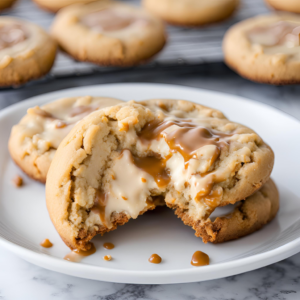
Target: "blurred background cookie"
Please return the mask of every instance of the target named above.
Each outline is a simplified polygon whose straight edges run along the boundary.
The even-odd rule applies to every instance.
[[[36,25],[23,20],[9,17],[0,17],[0,86],[4,86],[19,85],[33,79],[41,77],[49,72],[54,62],[56,51],[56,44],[53,40],[43,29]]]
[[[298,0],[265,0],[265,2],[275,9],[278,10],[287,11],[289,12],[300,13],[300,1]]]
[[[54,21],[51,32],[53,37],[57,40],[62,49],[78,60],[83,61],[87,61],[102,65],[117,66],[127,66],[139,64],[149,59],[162,49],[166,41],[165,31],[163,23],[158,19],[138,8],[118,2],[103,0],[85,4],[74,5],[61,10]]]
[[[96,0],[33,0],[38,6],[48,11],[55,12],[56,12],[62,8],[74,4],[83,3],[87,3],[95,1]]]
[[[212,0],[208,1],[204,0],[143,0],[143,4],[145,8],[154,14],[158,16],[164,20],[172,24],[184,26],[197,26],[220,21],[229,17],[234,11],[238,5],[239,0]]]
[[[0,3],[0,11],[4,10],[11,7],[16,1],[17,0],[1,0]]]
[[[299,44],[300,24],[300,16],[293,14],[276,14],[272,15],[265,15],[249,19],[241,22],[235,25],[226,33],[223,44],[223,47],[226,63],[238,73],[242,76],[251,80],[266,83],[279,85],[286,84],[294,84],[300,82],[300,48]]]
[[[77,97],[65,98],[57,100],[40,107],[30,108],[22,119],[19,124],[15,125],[12,130],[9,142],[9,149],[11,156],[17,165],[28,175],[32,178],[45,183],[49,167],[57,148],[66,135],[70,132],[77,122],[95,110],[123,102],[113,98],[84,96],[86,97]]]

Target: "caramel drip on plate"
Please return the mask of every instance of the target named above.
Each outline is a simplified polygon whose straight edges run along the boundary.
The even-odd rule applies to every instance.
[[[23,178],[21,176],[17,175],[13,178],[13,179],[12,181],[14,185],[18,188],[22,187],[24,182],[23,183]]]
[[[160,256],[156,254],[152,254],[148,260],[150,263],[158,264],[161,263],[162,260]]]
[[[166,163],[169,158],[170,157],[168,157],[164,159],[153,156],[143,157],[139,157],[133,156],[133,161],[136,166],[146,172],[153,177],[158,187],[161,188],[166,187],[169,183],[171,179],[170,178],[168,172],[166,168]]]
[[[27,39],[27,35],[24,27],[20,24],[6,24],[8,25],[4,25],[0,26],[0,50],[10,47],[11,47]]]
[[[80,250],[76,249],[67,254],[64,258],[66,260],[73,262],[80,262],[83,258],[91,255],[95,253],[96,251],[96,249],[93,243],[91,247],[89,250],[85,251]]]
[[[209,256],[205,253],[201,251],[197,251],[192,255],[191,265],[196,266],[202,266],[209,265]]]
[[[104,243],[103,246],[104,248],[110,250],[116,247],[115,246],[113,243]]]
[[[106,226],[105,209],[108,198],[106,194],[99,190],[97,190],[96,193],[94,201],[94,205],[91,210],[92,211],[96,214],[98,214],[103,225]]]
[[[103,258],[103,260],[107,261],[111,261],[112,259],[111,255],[105,255]]]
[[[145,126],[139,134],[140,141],[145,144],[150,144],[152,140],[157,140],[164,137],[172,153],[179,152],[183,157],[186,165],[191,158],[197,158],[196,151],[200,148],[207,145],[214,145],[217,147],[217,151],[213,158],[212,157],[213,162],[220,156],[221,148],[228,144],[225,139],[233,135],[227,134],[211,129],[206,128],[190,121],[191,120],[173,120],[160,122],[155,120],[145,125]],[[162,132],[173,125],[180,127],[168,133]]]
[[[49,239],[45,239],[42,243],[40,243],[41,246],[45,248],[51,248],[53,245],[50,241]]]

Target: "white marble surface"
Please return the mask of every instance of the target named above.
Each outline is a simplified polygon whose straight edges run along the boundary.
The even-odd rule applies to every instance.
[[[56,299],[61,300],[65,299],[134,300],[157,300],[166,299],[177,300],[211,299],[218,300],[241,299],[246,300],[259,299],[263,300],[272,299],[300,299],[300,253],[283,261],[261,269],[243,274],[222,279],[198,283],[169,285],[130,285],[100,282],[72,277],[46,270],[26,262],[0,247],[0,299]],[[16,90],[8,89],[0,91],[0,109],[4,107],[32,96],[60,89],[77,86],[111,82],[155,82],[179,84],[209,89],[239,95],[274,106],[300,119],[300,86],[279,87],[256,84],[243,79],[236,75],[221,64],[215,64],[191,68],[162,69],[158,71],[123,72],[120,74],[112,73],[105,75],[92,76],[52,81],[41,81]]]

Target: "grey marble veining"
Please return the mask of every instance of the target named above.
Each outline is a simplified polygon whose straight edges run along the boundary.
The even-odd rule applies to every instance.
[[[67,299],[106,300],[159,300],[163,299],[180,300],[226,300],[233,299],[252,300],[257,299],[266,300],[270,299],[289,300],[300,299],[300,253],[290,258],[269,266],[250,272],[222,279],[198,283],[167,285],[131,285],[101,282],[77,278],[42,269],[23,260],[6,250],[0,247],[0,299],[54,299],[63,300]],[[229,70],[222,64],[203,65],[205,66],[167,68],[156,70],[123,71],[119,73],[113,72],[107,74],[65,79],[35,82],[21,88],[0,90],[0,109],[33,96],[70,87],[117,82],[153,82],[177,84],[202,88],[219,91],[242,96],[271,105],[300,119],[300,86],[294,86],[280,87],[263,85],[250,82],[240,77]]]

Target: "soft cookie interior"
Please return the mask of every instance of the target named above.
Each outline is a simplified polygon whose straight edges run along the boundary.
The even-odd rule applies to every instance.
[[[131,102],[94,112],[74,128],[59,147],[49,171],[46,189],[48,209],[52,220],[61,236],[68,246],[85,250],[89,248],[91,238],[97,234],[103,234],[154,207],[160,202],[160,198],[164,197],[167,205],[179,207],[194,220],[201,221],[206,220],[216,207],[244,199],[260,187],[269,177],[273,163],[273,152],[255,132],[241,125],[229,121],[220,112],[185,101],[168,100],[160,102],[162,109],[148,109],[157,100],[147,102],[143,105]],[[172,115],[170,111],[178,111],[179,106],[183,112],[182,117]]]

